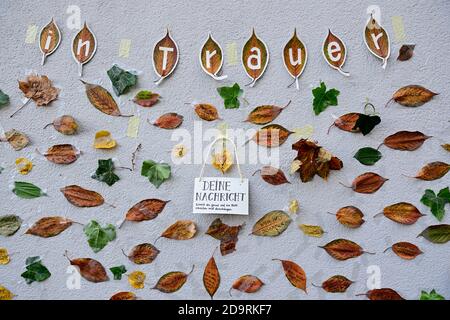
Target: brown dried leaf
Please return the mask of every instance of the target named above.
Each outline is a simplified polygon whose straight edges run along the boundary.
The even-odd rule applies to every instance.
[[[190,239],[194,237],[197,231],[196,226],[194,222],[190,220],[179,220],[173,224],[166,229],[161,235],[161,237],[164,237],[169,239],[180,240],[186,240]]]
[[[394,93],[392,98],[388,102],[388,103],[392,100],[404,106],[411,107],[417,107],[422,105],[428,102],[436,95],[439,93],[435,93],[421,86],[417,85],[409,85],[404,87],[403,87],[398,90]]]
[[[243,225],[233,226],[229,226],[223,223],[220,218],[216,218],[211,224],[205,233],[220,241],[220,250],[222,255],[226,255],[235,251],[236,244],[238,240],[238,235]]]
[[[395,254],[401,258],[407,260],[411,260],[415,258],[419,255],[423,253],[417,246],[411,243],[407,242],[399,242],[394,244],[391,248],[386,248],[385,253],[388,249],[392,249]]]
[[[341,224],[350,228],[357,228],[361,226],[365,221],[364,222],[363,216],[364,216],[360,209],[356,207],[352,206],[347,206],[339,209],[336,213],[336,218]]]
[[[203,275],[203,283],[206,290],[211,297],[211,300],[218,289],[220,285],[220,274],[214,258],[214,256],[212,256],[205,267]]]
[[[60,145],[55,145],[49,148],[44,155],[49,161],[58,164],[70,164],[76,161],[81,152],[74,146],[70,144],[62,144]]]
[[[450,165],[446,163],[437,161],[437,162],[428,163],[423,167],[420,170],[415,177],[415,178],[427,181],[431,181],[434,180],[441,178],[447,174],[447,173],[450,169]]]
[[[137,104],[143,107],[151,107],[159,101],[160,97],[160,95],[156,93],[150,91],[144,90],[145,91],[138,92],[138,94],[134,97],[132,101]]]
[[[166,129],[174,129],[178,127],[182,124],[183,120],[183,116],[180,115],[176,113],[166,113],[158,118],[153,124],[154,125],[161,128]]]
[[[229,290],[234,289],[235,289],[242,292],[251,293],[257,292],[264,284],[258,277],[251,275],[244,275],[237,279],[232,285],[232,288]]]
[[[30,74],[25,81],[19,81],[19,89],[24,93],[25,97],[31,99],[35,102],[37,106],[43,106],[47,105],[58,97],[60,90],[52,86],[52,82],[47,76],[43,75],[41,76],[33,74]]]
[[[321,286],[326,292],[333,293],[344,293],[353,282],[344,276],[340,275],[334,275],[323,282]]]
[[[292,102],[290,100],[284,107],[280,107],[273,105],[265,105],[259,106],[252,110],[245,121],[252,122],[250,123],[256,124],[263,125],[268,123],[276,119],[281,112]]]
[[[351,132],[360,132],[359,128],[355,128],[357,120],[358,120],[361,114],[362,113],[356,113],[352,112],[354,113],[348,113],[341,116],[335,120],[328,130],[328,133],[332,126],[335,126],[344,131]]]
[[[244,46],[242,52],[242,62],[247,75],[253,80],[249,85],[253,87],[256,82],[263,74],[268,64],[269,56],[267,47],[263,41],[256,36],[254,28],[251,37],[247,41]]]
[[[88,190],[76,185],[72,185],[59,189],[64,195],[69,202],[74,205],[78,207],[94,207],[102,205],[104,202],[104,198],[98,193],[94,191]]]
[[[166,201],[158,199],[147,199],[139,202],[129,209],[126,215],[126,220],[139,222],[142,221],[151,220],[155,218],[162,212],[166,205],[170,200]]]
[[[355,192],[368,194],[376,192],[388,179],[385,178],[375,173],[371,172],[367,172],[355,178],[353,182],[351,187]]]
[[[371,53],[383,61],[382,67],[385,68],[390,54],[390,48],[389,37],[386,31],[378,22],[372,14],[366,25],[364,34],[364,38],[366,45]]]
[[[384,216],[393,221],[401,224],[410,225],[415,223],[419,218],[423,216],[419,210],[413,205],[409,203],[404,202],[401,202],[385,207],[383,211]]]
[[[190,272],[187,274],[183,272],[177,271],[167,273],[160,278],[154,288],[153,288],[165,293],[172,293],[177,291],[184,285],[187,280],[188,276],[193,272],[194,266],[193,266]]]
[[[297,89],[299,89],[298,83],[298,79],[304,70],[307,60],[307,52],[306,48],[302,42],[297,36],[296,29],[294,29],[294,33],[291,39],[288,41],[283,50],[283,61],[286,68],[289,74],[294,78],[296,83]]]
[[[5,131],[5,136],[6,140],[12,147],[15,151],[18,151],[24,148],[29,144],[29,140],[27,136],[23,133],[17,130],[13,129],[6,132]]]
[[[449,152],[450,152],[450,144],[442,144],[441,147],[445,150]]]
[[[303,232],[305,235],[318,238],[322,237],[325,232],[321,226],[316,225],[312,225],[300,224],[299,227]]]
[[[262,179],[266,182],[273,185],[279,185],[287,183],[290,183],[281,169],[279,169],[269,166],[265,166],[260,170],[256,171],[254,174],[259,171],[260,171]]]
[[[346,47],[342,40],[332,33],[329,28],[328,34],[324,41],[322,49],[323,55],[326,61],[333,69],[338,70],[342,74],[349,77],[349,73],[342,71],[342,67],[345,62],[347,52]]]
[[[73,221],[64,217],[55,216],[53,217],[45,217],[40,219],[31,227],[24,233],[42,237],[45,238],[56,236],[65,230],[72,225]]]
[[[105,269],[101,263],[96,260],[89,258],[85,258],[69,259],[70,264],[78,267],[80,271],[81,276],[87,280],[96,283],[110,280],[108,276]]]
[[[195,111],[198,116],[202,119],[206,121],[213,121],[219,119],[217,108],[210,104],[202,103],[200,104],[196,104],[195,107]]]
[[[153,52],[153,66],[156,73],[160,78],[156,81],[158,85],[160,81],[170,75],[174,70],[178,62],[179,56],[179,52],[178,47],[176,43],[172,38],[169,31],[168,29],[165,36],[155,44]],[[172,51],[168,52],[164,48],[170,48]]]
[[[286,277],[293,286],[302,290],[306,293],[307,293],[306,286],[306,275],[302,267],[291,261],[287,260],[274,259],[272,260],[277,260],[281,262],[285,273]]]
[[[271,147],[277,147],[283,144],[287,139],[293,132],[288,130],[281,125],[273,124],[265,126],[260,129],[256,133],[252,138],[257,144],[270,148]]]
[[[255,223],[252,229],[252,235],[273,237],[277,236],[283,233],[288,227],[292,220],[289,215],[285,212],[281,210],[274,210],[267,213]]]
[[[132,248],[131,252],[126,256],[128,257],[130,261],[134,262],[136,264],[149,264],[153,262],[156,258],[160,252],[156,247],[149,243],[141,243],[143,244],[139,244]]]
[[[399,54],[397,58],[397,60],[402,61],[406,61],[410,59],[413,55],[414,50],[415,46],[414,44],[409,44],[411,45],[402,45],[402,46],[399,50]]]
[[[352,241],[345,239],[337,239],[327,243],[325,246],[319,247],[325,249],[328,254],[334,258],[341,261],[360,256],[364,253],[363,249],[356,243]]]
[[[115,294],[108,300],[137,300],[137,298],[135,294],[131,292],[119,292]]]
[[[427,136],[422,133],[418,131],[413,132],[407,131],[400,131],[385,138],[383,144],[393,149],[397,150],[408,151],[412,151],[417,149],[423,144],[425,140],[426,140],[432,137]]]
[[[395,290],[388,288],[381,288],[379,289],[374,289],[369,291],[365,294],[363,295],[367,296],[369,300],[406,300],[400,296]]]
[[[62,116],[57,118],[51,123],[45,126],[44,129],[48,126],[51,125],[59,132],[65,135],[72,135],[76,133],[78,128],[78,125],[76,121],[72,116],[68,115],[64,115]]]
[[[91,104],[97,109],[103,113],[113,116],[119,116],[117,117],[124,116],[121,113],[119,108],[116,102],[110,93],[106,89],[99,85],[93,84],[88,83],[82,80],[80,80],[85,86],[86,94]]]

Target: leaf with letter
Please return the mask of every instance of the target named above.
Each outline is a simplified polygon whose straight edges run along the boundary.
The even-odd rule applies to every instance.
[[[290,183],[281,169],[275,168],[271,166],[265,166],[255,172],[253,175],[257,173],[259,171],[263,180],[268,183],[272,185],[281,185],[286,183]]]
[[[52,18],[50,22],[40,30],[39,41],[40,49],[43,55],[42,58],[41,65],[44,65],[47,56],[48,56],[55,52],[59,45],[61,41],[61,34],[55,20]]]
[[[214,258],[214,252],[213,254],[205,267],[203,275],[203,283],[206,290],[212,299],[214,295],[218,289],[220,285],[220,280],[221,280],[219,271],[216,262]]]
[[[116,232],[115,227],[111,224],[106,225],[105,227],[101,227],[101,226],[96,220],[91,220],[83,229],[84,232],[88,240],[88,242],[93,251],[96,253],[102,250],[108,243],[116,239]]]
[[[329,106],[338,106],[338,101],[337,97],[339,96],[340,92],[336,89],[333,88],[328,91],[325,83],[321,81],[319,87],[317,87],[312,90],[313,98],[313,108],[315,115],[319,115],[323,111]]]
[[[31,199],[40,197],[46,195],[46,193],[37,186],[31,183],[20,181],[15,181],[14,184],[13,193],[15,194],[19,197],[25,199]]]
[[[139,202],[129,209],[126,215],[126,221],[133,221],[137,222],[151,220],[155,218],[162,212],[166,205],[170,200],[166,201],[158,199],[153,199],[149,199],[143,200]]]
[[[222,80],[227,78],[227,76],[220,76],[218,75],[221,70],[223,63],[223,52],[221,47],[219,43],[212,37],[211,33],[209,33],[208,37],[201,49],[199,57],[201,67],[202,67],[203,71],[216,80]]]
[[[427,292],[423,290],[421,291],[421,295],[419,300],[445,300],[445,298],[441,295],[436,292],[434,288],[433,290],[430,291],[430,293],[427,293]]]
[[[447,187],[440,190],[436,196],[434,191],[430,189],[425,190],[425,192],[420,201],[426,206],[430,207],[432,214],[440,221],[442,220],[445,214],[445,205],[450,202],[450,192],[448,187]]]
[[[283,267],[284,271],[286,277],[293,286],[304,291],[306,293],[307,293],[306,286],[306,275],[302,267],[291,261],[287,260],[275,259],[271,259],[273,260],[277,260],[281,262]]]
[[[261,39],[257,37],[254,29],[253,28],[251,37],[247,41],[243,47],[242,52],[242,63],[246,73],[248,77],[253,80],[249,84],[250,87],[253,87],[258,79],[262,76],[268,64],[269,58],[269,53],[268,49],[266,45]]]
[[[205,233],[220,241],[220,249],[222,256],[231,253],[235,251],[236,244],[238,240],[238,235],[241,229],[242,229],[242,225],[234,226],[230,226],[222,222],[220,218],[216,218],[211,224]]]
[[[44,128],[44,129],[51,125],[53,126],[55,130],[65,135],[72,135],[76,133],[78,129],[78,125],[76,121],[72,116],[68,115],[64,115],[57,118],[51,123],[47,124]]]
[[[79,268],[81,276],[88,281],[96,283],[101,282],[108,281],[109,278],[105,269],[101,263],[94,259],[88,258],[82,258],[70,259],[66,251],[65,255],[69,261],[71,265],[77,266]]]
[[[153,124],[155,126],[165,129],[174,129],[178,127],[182,124],[183,120],[183,116],[176,113],[170,112],[172,113],[168,113],[164,114],[157,119]]]
[[[336,218],[338,222],[347,227],[352,228],[358,228],[366,221],[363,219],[364,215],[359,208],[352,206],[347,206],[340,208],[336,213]]]
[[[24,234],[29,234],[45,238],[52,237],[58,235],[72,225],[73,221],[63,217],[56,216],[52,217],[45,217],[40,219],[31,227]]]
[[[284,107],[280,107],[273,105],[265,105],[259,106],[252,110],[245,121],[251,122],[251,123],[255,124],[262,125],[266,124],[275,120],[278,116],[284,109],[290,105],[291,101],[289,101]]]
[[[114,278],[114,280],[120,280],[122,279],[122,275],[128,271],[124,265],[119,265],[121,266],[117,266],[110,268],[110,270],[113,274]]]
[[[413,205],[409,203],[404,202],[401,202],[385,207],[382,212],[384,216],[395,222],[402,224],[409,225],[414,224],[419,218],[423,216],[417,208]]]
[[[30,257],[26,259],[26,271],[21,274],[21,275],[25,280],[27,284],[30,284],[36,281],[37,282],[41,282],[49,278],[51,275],[50,271],[42,264],[41,259],[41,258],[37,256],[35,257]]]
[[[326,62],[334,69],[339,71],[342,75],[346,76],[350,76],[350,74],[342,70],[342,66],[344,65],[346,59],[347,51],[346,47],[342,40],[332,33],[330,29],[328,29],[328,34],[324,41],[322,51],[324,57]]]
[[[446,163],[438,161],[434,162],[432,162],[427,164],[423,167],[420,170],[415,177],[415,178],[427,181],[431,181],[434,180],[439,179],[446,175],[450,169],[450,165]]]
[[[292,221],[289,215],[285,212],[281,210],[275,210],[269,212],[256,222],[252,230],[252,235],[273,237],[282,234],[287,228]]]
[[[232,109],[239,108],[240,104],[239,97],[241,97],[243,93],[243,91],[237,83],[234,83],[233,86],[228,87],[226,86],[220,87],[216,89],[219,94],[224,100],[224,105],[225,109]]]
[[[382,158],[382,154],[376,149],[369,147],[365,147],[360,149],[355,153],[354,158],[358,160],[361,164],[368,165],[373,165],[379,160]]]
[[[99,159],[98,162],[98,167],[95,172],[91,177],[99,181],[104,182],[109,186],[113,186],[116,182],[120,180],[120,179],[114,172],[115,168],[114,163],[111,159]]]
[[[146,90],[142,90],[137,93],[133,99],[133,102],[143,107],[151,107],[159,101],[160,97],[160,95],[151,91]]]
[[[187,280],[189,275],[193,272],[194,268],[194,266],[192,266],[192,268],[190,272],[186,274],[186,273],[178,271],[171,272],[167,273],[160,278],[157,283],[153,288],[158,290],[164,293],[172,293],[178,291],[184,285]]]
[[[232,286],[229,291],[230,297],[231,295],[231,290],[234,289],[242,292],[249,293],[254,293],[260,290],[260,289],[264,284],[258,277],[251,275],[245,275],[238,278],[238,279],[233,282]]]
[[[132,87],[136,85],[137,81],[137,75],[121,68],[115,64],[106,72],[111,81],[114,91],[117,96],[127,93]]]
[[[325,232],[322,228],[321,226],[312,225],[300,224],[299,227],[303,232],[305,235],[318,238],[322,237]]]
[[[387,64],[387,61],[390,55],[390,43],[389,36],[385,29],[376,21],[375,17],[371,14],[369,18],[365,27],[364,36],[364,40],[366,45],[370,52],[378,58],[383,61],[382,68],[385,69]]]
[[[282,126],[277,124],[270,124],[263,127],[259,130],[256,133],[252,138],[256,143],[262,146],[268,147],[268,148],[281,146],[293,132],[288,130]]]
[[[294,29],[294,33],[291,39],[288,41],[283,50],[283,59],[284,65],[290,75],[294,78],[294,82],[296,85],[296,89],[299,90],[299,86],[298,79],[304,70],[307,60],[307,52],[306,48],[302,42],[297,36],[296,28]]]
[[[406,61],[412,58],[414,52],[415,46],[414,44],[405,44],[404,46],[403,44],[399,50],[399,54],[397,58],[397,60],[402,61]]]
[[[346,291],[350,285],[355,283],[344,276],[340,275],[335,275],[331,277],[324,281],[320,287],[324,289],[326,292],[333,293],[342,293],[346,292]]]
[[[408,85],[397,90],[393,95],[391,99],[387,102],[386,107],[392,100],[404,106],[409,107],[417,107],[422,105],[430,101],[434,96],[438,95],[438,93],[435,93],[422,86],[418,85]]]
[[[375,173],[371,172],[367,172],[365,173],[360,175],[353,180],[351,188],[356,192],[361,193],[368,194],[376,192],[377,190],[381,188],[384,183],[390,179],[387,179]]]
[[[190,239],[194,237],[197,231],[196,226],[194,222],[190,220],[178,220],[173,224],[166,229],[161,235],[160,237],[177,240],[186,240]]]
[[[171,167],[166,163],[157,163],[152,160],[144,160],[141,170],[141,175],[147,177],[152,184],[157,188],[165,181],[169,179],[171,175]]]
[[[406,151],[412,151],[417,149],[428,139],[432,137],[427,136],[422,133],[418,131],[413,132],[407,131],[400,131],[385,138],[383,144],[387,146],[392,149]]]
[[[407,242],[398,242],[394,244],[393,243],[392,247],[387,248],[384,252],[385,252],[389,249],[393,249],[391,250],[398,256],[403,259],[407,260],[411,260],[415,258],[419,255],[423,253],[417,246],[411,243]]]
[[[72,54],[75,61],[77,62],[79,75],[81,78],[83,69],[83,65],[89,62],[93,57],[96,51],[97,45],[96,37],[92,32],[88,26],[86,22],[85,22],[82,29],[77,33],[73,40],[72,45]]]
[[[168,29],[166,35],[154,45],[153,52],[153,67],[155,72],[159,78],[155,81],[154,81],[156,85],[159,85],[161,81],[170,75],[174,70],[177,65],[179,58],[179,51],[178,47],[176,43],[172,38]]]
[[[88,99],[93,106],[98,110],[105,114],[112,116],[123,117],[132,117],[129,115],[123,115],[120,110],[116,102],[110,93],[106,89],[99,85],[88,83],[82,80],[80,80],[85,86],[86,96],[87,94]]]
[[[11,236],[15,234],[20,228],[22,221],[20,217],[15,215],[2,215],[4,216],[0,216],[0,235],[5,236]]]
[[[60,190],[68,201],[72,204],[78,207],[94,207],[102,205],[104,202],[104,198],[98,193],[94,191],[88,190],[76,185],[71,185],[60,189]]]
[[[114,301],[123,300],[137,300],[137,298],[135,294],[131,292],[119,292],[111,296],[109,300],[116,300]]]
[[[446,224],[441,224],[439,225],[433,225],[428,227],[419,234],[418,237],[422,236],[429,241],[433,243],[441,244],[446,243],[450,240],[450,225]]]
[[[56,164],[70,164],[76,161],[81,153],[76,147],[70,144],[61,144],[59,145],[55,145],[51,147],[43,154],[47,160]]]
[[[210,104],[202,103],[198,104],[195,104],[195,113],[202,119],[206,121],[213,121],[219,119],[219,117],[218,112],[216,107]]]
[[[358,244],[352,241],[345,239],[337,239],[328,243],[324,246],[319,247],[322,248],[332,257],[336,259],[341,261],[360,256],[364,253],[369,253],[364,251]]]
[[[129,259],[131,261],[135,263],[136,264],[149,264],[153,262],[156,258],[160,252],[156,247],[149,243],[143,243],[137,245],[132,248],[131,252],[127,255],[126,255]]]

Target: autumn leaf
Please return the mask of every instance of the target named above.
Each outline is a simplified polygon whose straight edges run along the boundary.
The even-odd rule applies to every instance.
[[[105,130],[101,130],[101,131],[96,132],[94,140],[93,147],[97,149],[110,149],[115,148],[117,144],[116,140],[113,139],[111,134],[109,131]]]
[[[423,167],[420,170],[415,177],[415,178],[427,181],[431,181],[434,180],[439,179],[446,175],[450,169],[450,164],[444,163],[445,162],[435,161],[437,162],[432,162],[427,164]]]
[[[252,110],[245,121],[250,122],[254,124],[262,125],[267,124],[272,121],[276,119],[283,110],[290,105],[291,101],[290,101],[283,107],[279,107],[275,105],[263,105],[259,106]]]
[[[198,104],[195,104],[195,112],[202,120],[209,121],[213,121],[219,119],[219,115],[216,107],[210,104],[202,103]]]
[[[13,129],[10,130],[6,132],[5,133],[5,140],[1,139],[0,140],[1,141],[7,141],[15,151],[19,151],[26,147],[29,143],[30,141],[28,137],[23,133],[17,130]]]
[[[81,258],[71,259],[67,256],[67,250],[65,253],[66,258],[69,260],[70,264],[79,268],[81,276],[88,281],[96,283],[101,282],[108,281],[109,279],[105,269],[102,264],[98,261],[94,259],[88,258]]]
[[[428,139],[432,137],[427,136],[422,133],[418,131],[413,132],[407,131],[400,131],[385,138],[383,144],[387,146],[392,149],[405,151],[412,151],[417,149]]]
[[[142,90],[137,93],[133,99],[133,102],[143,107],[151,107],[159,101],[160,97],[160,95],[151,91],[146,90]]]
[[[0,247],[0,265],[5,265],[9,263],[10,261],[10,259],[9,254],[7,249],[5,248]]]
[[[173,224],[166,229],[161,235],[160,237],[177,240],[186,240],[190,239],[194,237],[197,231],[196,226],[194,222],[190,220],[179,220]]]
[[[272,185],[281,185],[286,183],[290,183],[281,169],[275,168],[271,166],[265,166],[258,170],[254,173],[252,174],[254,175],[258,172],[260,172],[261,176],[262,179],[266,182]]]
[[[233,163],[233,157],[232,155],[227,149],[223,148],[223,149],[212,155],[212,160],[211,160],[213,167],[220,171],[223,175],[225,173],[232,167]]]
[[[213,254],[205,267],[203,275],[203,283],[206,290],[212,299],[214,295],[218,289],[220,285],[221,277],[220,279],[220,274]]]
[[[272,259],[273,260],[277,260],[281,262],[283,267],[284,271],[286,277],[293,286],[304,291],[306,293],[307,293],[306,286],[306,282],[307,280],[306,275],[302,267],[301,267],[297,264],[293,262],[288,260]]]
[[[137,81],[137,75],[134,74],[119,67],[118,65],[114,64],[107,72],[107,74],[110,79],[115,93],[119,96],[128,92],[132,87],[136,85]]]
[[[288,138],[293,132],[288,130],[282,126],[277,124],[270,124],[265,126],[258,130],[252,138],[256,143],[260,145],[268,148],[281,146]]]
[[[99,160],[98,161],[98,167],[95,172],[91,177],[99,181],[104,182],[109,186],[113,186],[116,182],[120,180],[120,179],[114,172],[115,168],[114,163],[111,159],[101,159]]]
[[[144,272],[140,271],[134,271],[128,275],[128,281],[131,286],[136,289],[143,289],[145,285],[146,274]]]
[[[105,114],[113,116],[122,117],[131,117],[127,115],[122,115],[118,106],[116,102],[109,92],[106,89],[99,85],[93,84],[88,83],[82,80],[80,80],[85,86],[86,94],[91,104],[98,110]]]
[[[403,44],[399,50],[399,54],[398,55],[397,60],[402,61],[406,61],[412,58],[414,52],[415,46],[414,44]]]
[[[352,206],[347,206],[340,208],[336,213],[336,218],[338,222],[347,227],[352,228],[358,228],[366,221],[363,219],[364,215],[361,211],[361,210],[356,207]]]
[[[136,264],[149,264],[153,262],[156,258],[160,252],[156,247],[149,243],[143,243],[137,245],[133,247],[129,254],[127,255],[124,253],[128,258],[128,259]]]
[[[182,124],[183,120],[183,116],[173,112],[172,112],[161,115],[153,124],[155,126],[165,129],[174,129],[178,127]]]
[[[78,129],[78,125],[76,121],[72,116],[68,115],[64,115],[57,118],[51,123],[47,124],[44,128],[44,129],[51,125],[52,126],[53,126],[55,130],[65,135],[72,135],[76,133]]]
[[[394,244],[393,243],[392,247],[386,248],[384,252],[385,252],[390,249],[398,256],[403,259],[407,260],[411,260],[415,258],[419,255],[423,253],[417,246],[411,243],[407,242],[398,242]]]
[[[440,190],[436,196],[434,191],[430,189],[425,190],[425,192],[420,201],[426,206],[430,207],[432,214],[441,222],[445,214],[445,205],[450,203],[450,192],[448,187],[447,187]]]
[[[0,216],[0,235],[5,236],[11,236],[15,234],[20,228],[22,221],[20,217],[15,215],[2,215],[4,216]]]
[[[29,234],[45,238],[52,237],[58,235],[71,226],[73,222],[72,220],[63,217],[57,216],[52,217],[45,217],[40,219],[31,226],[24,234]]]
[[[353,180],[351,188],[357,193],[361,193],[368,194],[373,193],[380,189],[385,182],[389,179],[383,177],[375,173],[371,172],[367,172],[360,175]]]
[[[328,243],[324,246],[321,246],[330,256],[336,259],[341,261],[360,256],[364,253],[369,253],[364,251],[358,244],[350,240],[344,239],[337,239]]]
[[[450,239],[450,225],[446,224],[442,224],[438,225],[433,225],[428,227],[419,234],[418,237],[422,236],[423,237],[429,241],[433,243],[440,244],[447,243]]]
[[[417,107],[422,105],[428,102],[436,95],[439,93],[435,93],[419,85],[408,85],[397,90],[393,95],[391,99],[387,102],[386,107],[392,100],[404,106],[411,107]]]
[[[165,181],[169,179],[171,175],[171,167],[166,163],[157,163],[152,160],[144,160],[141,171],[141,175],[148,177],[149,181],[157,188]]]
[[[13,293],[6,288],[1,285],[0,286],[0,301],[11,300],[13,299],[14,295]]]
[[[158,290],[164,293],[172,293],[177,291],[182,288],[182,287],[185,283],[187,280],[189,275],[193,272],[194,268],[194,266],[192,266],[192,268],[190,272],[186,274],[186,273],[178,271],[170,272],[165,274],[159,279],[157,283],[153,288]]]
[[[367,297],[370,300],[404,300],[404,298],[399,295],[396,291],[390,288],[381,288],[379,289],[373,289],[364,294],[360,294],[358,295],[363,295]]]
[[[324,289],[326,292],[333,293],[342,293],[346,292],[346,291],[350,285],[355,283],[344,276],[340,275],[335,275],[331,277],[324,281],[320,287]]]
[[[135,294],[131,292],[119,292],[111,296],[109,300],[117,300],[115,301],[122,300],[137,300],[137,298]]]
[[[275,210],[270,212],[269,212],[257,221],[253,227],[252,231],[252,235],[273,237],[282,234],[287,228],[292,221],[290,217],[286,212],[279,210]]]
[[[402,224],[409,225],[413,224],[424,215],[413,205],[409,203],[404,202],[400,202],[388,206],[384,208],[382,214],[389,219],[395,222]]]
[[[318,238],[322,237],[325,232],[322,228],[321,226],[312,225],[300,224],[299,227],[303,232],[305,235],[313,237],[318,237]]]
[[[220,218],[216,218],[211,224],[205,233],[220,241],[220,250],[222,255],[226,255],[235,251],[236,244],[238,240],[238,235],[241,229],[242,229],[242,225],[234,226],[230,226],[222,222]]]
[[[43,154],[47,160],[53,163],[58,164],[71,164],[77,160],[81,152],[74,146],[70,144],[61,144],[57,145],[54,145],[51,147]]]
[[[169,76],[175,69],[177,65],[179,58],[179,52],[178,47],[176,43],[170,34],[169,29],[167,29],[167,34],[154,45],[153,54],[153,67],[156,74],[160,78],[154,81],[156,85],[160,84],[162,80]],[[170,53],[166,56],[166,52],[161,48],[169,48],[171,49]]]
[[[68,201],[75,206],[80,207],[94,207],[102,205],[104,202],[104,198],[98,193],[94,191],[85,189],[79,186],[75,185],[71,185],[60,189],[60,190]]]
[[[249,293],[254,293],[260,290],[260,289],[264,284],[258,277],[251,275],[245,275],[238,278],[238,279],[233,282],[232,286],[229,291],[230,297],[231,295],[231,290],[234,289],[242,292]]]
[[[166,201],[158,199],[150,199],[146,199],[139,202],[130,208],[126,214],[126,221],[135,221],[137,222],[142,221],[151,220],[155,218],[162,212],[166,205],[170,200]]]
[[[313,101],[313,108],[315,115],[319,115],[323,111],[329,106],[338,106],[338,100],[337,98],[340,93],[338,90],[334,89],[327,90],[326,86],[324,82],[320,82],[320,86],[313,89],[312,92],[314,98]]]

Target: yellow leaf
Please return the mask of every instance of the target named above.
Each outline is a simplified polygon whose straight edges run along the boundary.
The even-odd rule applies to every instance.
[[[146,275],[144,272],[140,271],[135,271],[128,275],[128,280],[131,286],[136,289],[143,289],[145,284]]]
[[[101,130],[96,133],[95,136],[94,144],[94,148],[99,149],[110,149],[116,147],[116,142],[112,137],[110,132],[105,130]]]
[[[4,265],[8,264],[10,260],[7,249],[5,248],[0,248],[0,265]]]
[[[450,152],[450,144],[442,144],[442,146],[441,144],[442,148],[446,149],[445,150]]]
[[[16,168],[19,173],[23,175],[26,175],[32,170],[33,166],[32,162],[26,158],[20,157],[15,160]]]
[[[212,159],[212,164],[216,169],[221,171],[223,173],[227,172],[231,167],[233,163],[233,159],[231,154],[228,150],[224,149],[223,148],[220,152],[213,154]]]
[[[322,237],[323,233],[324,235],[324,231],[321,226],[308,225],[303,224],[299,225],[299,227],[304,233],[306,235],[313,237]]]
[[[3,300],[12,300],[13,296],[14,296],[9,290],[4,287],[0,285],[0,301]]]
[[[300,160],[294,160],[291,164],[290,173],[291,175],[295,173],[300,167],[302,163]]]
[[[173,156],[177,158],[182,158],[186,155],[187,151],[187,149],[184,145],[180,144],[173,146],[172,152]]]
[[[294,199],[289,202],[289,212],[293,214],[297,214],[299,209],[299,204],[297,200],[295,199]]]

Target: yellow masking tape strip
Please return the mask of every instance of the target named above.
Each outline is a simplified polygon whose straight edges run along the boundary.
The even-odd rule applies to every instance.
[[[138,116],[134,116],[129,119],[128,126],[126,134],[128,137],[135,138],[138,136],[139,125],[140,123],[140,119]]]
[[[28,26],[26,34],[25,43],[30,44],[35,43],[36,38],[38,30],[38,27],[35,25],[33,24]]]
[[[391,21],[392,19],[392,24],[394,32],[395,40],[398,43],[402,43],[406,40],[405,27],[404,29],[403,17],[401,16],[392,16]]]
[[[119,47],[119,57],[121,57],[128,58],[129,56],[131,45],[131,40],[129,39],[121,39]]]
[[[303,127],[300,128],[296,128],[292,131],[294,131],[293,137],[294,135],[295,139],[309,139],[312,135],[314,132],[314,128],[312,125],[308,124]]]
[[[238,64],[238,60],[237,45],[235,42],[229,42],[231,43],[227,43],[226,47],[227,57],[227,65],[230,66],[236,65]]]

